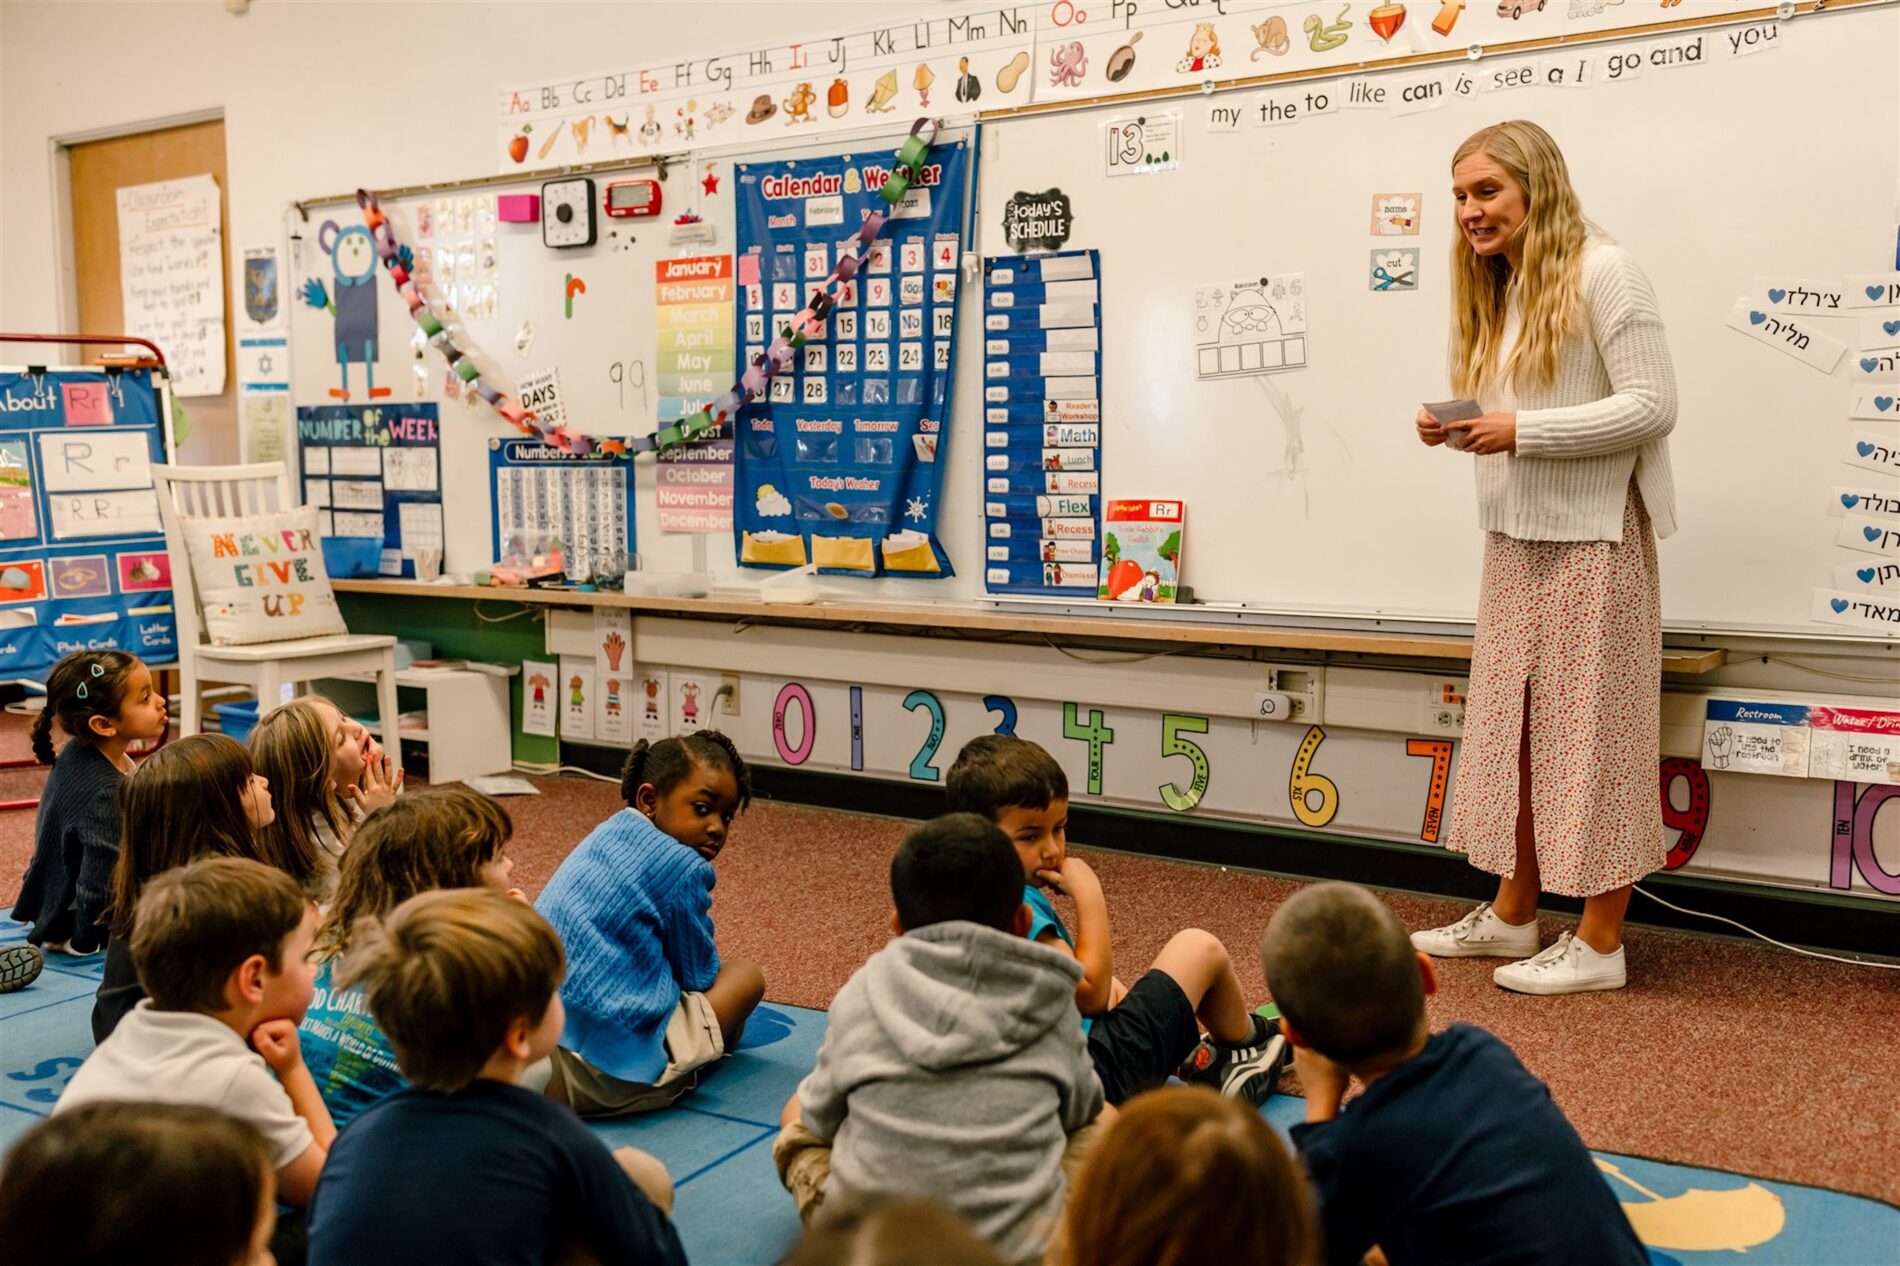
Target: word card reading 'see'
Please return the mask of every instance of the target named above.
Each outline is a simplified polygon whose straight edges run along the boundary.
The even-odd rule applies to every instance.
[[[1900,420],[1900,382],[1865,386],[1857,385],[1851,398],[1850,417],[1857,419],[1877,420],[1881,419]]]
[[[1831,373],[1847,349],[1843,343],[1786,315],[1774,314],[1753,305],[1746,299],[1739,299],[1727,316],[1727,325],[1754,340],[1776,348],[1824,374]]]
[[[1871,594],[1864,590],[1858,592],[1817,589],[1813,591],[1811,617],[1814,621],[1900,633],[1900,594],[1889,591],[1887,595]],[[1822,776],[1811,769],[1810,776]]]
[[[1900,271],[1851,276],[1846,279],[1844,289],[1844,301],[1847,308],[1854,309],[1877,308],[1900,308]]]
[[[1868,561],[1851,562],[1838,565],[1833,569],[1834,588],[1844,593],[1860,593],[1866,590],[1900,593],[1900,561]]]
[[[1851,511],[1844,515],[1842,528],[1837,536],[1837,544],[1861,552],[1900,559],[1900,521]]]
[[[1837,315],[1846,305],[1843,283],[1838,279],[1806,279],[1756,276],[1746,297],[1752,305],[1777,314]]]
[[[1891,473],[1900,473],[1900,433],[1885,433],[1869,430],[1857,430],[1848,444],[1842,460],[1848,465],[1869,470]]]
[[[1884,351],[1900,349],[1900,312],[1876,312],[1871,314],[1863,314],[1858,317],[1859,332],[1858,345],[1861,351]]]

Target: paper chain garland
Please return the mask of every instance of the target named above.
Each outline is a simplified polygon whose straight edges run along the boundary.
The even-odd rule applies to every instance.
[[[432,311],[410,271],[412,253],[398,243],[374,192],[359,189],[356,198],[383,263],[428,342],[444,354],[450,368],[466,386],[521,432],[576,455],[587,456],[597,452],[616,456],[663,451],[712,432],[725,423],[746,401],[763,398],[774,375],[792,365],[794,352],[816,333],[837,302],[840,288],[852,280],[889,217],[881,209],[867,215],[852,246],[763,353],[753,358],[738,382],[701,410],[643,437],[599,439],[564,427],[539,428],[531,411],[482,379],[473,361],[454,344],[446,328]],[[919,118],[896,153],[893,169],[878,195],[894,208],[918,179],[938,132],[938,120]]]

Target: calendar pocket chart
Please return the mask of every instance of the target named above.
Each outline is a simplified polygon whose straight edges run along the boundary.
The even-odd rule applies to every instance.
[[[177,646],[170,571],[150,465],[165,458],[161,404],[149,371],[50,370],[0,371],[0,676],[38,677],[63,655],[81,649],[121,648],[157,664],[176,659]]]
[[[836,156],[787,162],[742,164],[737,168],[738,336],[745,364],[753,363],[847,256],[868,213],[888,209],[890,221],[842,283],[836,308],[772,379],[765,399],[746,404],[736,419],[735,549],[745,567],[780,568],[813,564],[831,574],[949,577],[953,566],[936,533],[951,396],[967,148],[959,141],[934,149],[907,196],[891,209],[877,193],[890,174],[889,157]]]
[[[985,260],[983,391],[986,588],[991,593],[1095,597],[1099,579],[1100,541],[1101,338],[1098,251],[1076,251],[1044,255],[991,257]]]

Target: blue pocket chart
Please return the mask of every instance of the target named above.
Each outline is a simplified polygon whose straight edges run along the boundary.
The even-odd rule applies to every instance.
[[[984,435],[985,581],[988,592],[1094,598],[1100,555],[1101,334],[1098,251],[991,257],[984,260]]]
[[[762,352],[832,273],[872,210],[891,212],[820,334],[793,352],[793,363],[774,377],[765,400],[745,405],[736,422],[735,550],[742,566],[781,568],[812,563],[830,574],[949,577],[953,567],[935,531],[945,463],[966,181],[967,147],[960,141],[937,146],[910,192],[893,210],[877,193],[890,173],[890,153],[742,165],[737,168],[738,329],[747,365]]]
[[[152,663],[170,663],[178,657],[171,574],[151,471],[151,463],[166,461],[161,404],[149,370],[0,370],[0,679],[39,678],[63,655],[82,649],[121,649]]]
[[[296,414],[303,503],[317,507],[322,535],[379,537],[384,543],[378,570],[381,576],[415,578],[417,550],[444,549],[438,406],[433,403],[300,407]]]

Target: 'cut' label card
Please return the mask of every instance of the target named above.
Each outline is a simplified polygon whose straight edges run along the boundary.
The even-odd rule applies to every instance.
[[[1786,315],[1771,314],[1744,298],[1736,301],[1727,317],[1728,326],[1756,341],[1772,346],[1824,374],[1831,373],[1847,349],[1843,343]]]

